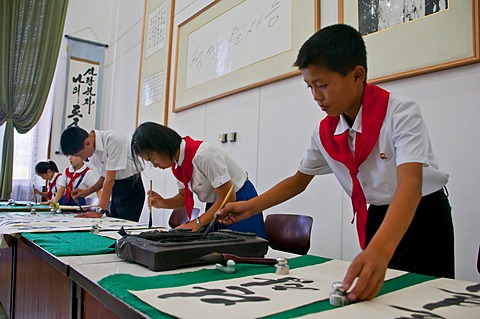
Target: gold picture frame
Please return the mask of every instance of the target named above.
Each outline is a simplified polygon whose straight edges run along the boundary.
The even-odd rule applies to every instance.
[[[371,34],[363,35],[367,49],[368,65],[368,75],[370,83],[379,83],[437,71],[477,62],[480,60],[479,31],[479,0],[473,0],[457,1],[449,0],[444,3],[444,9],[436,13],[426,15],[430,11],[424,11],[425,15],[407,22],[396,25]],[[358,0],[338,0],[339,22],[348,24],[359,29]]]
[[[272,0],[268,1],[244,0],[221,1],[217,0],[178,26],[174,78],[172,111],[177,112],[240,92],[298,75],[299,71],[292,67],[300,46],[320,27],[320,0]]]
[[[144,0],[144,11],[142,33],[140,65],[138,84],[138,91],[136,111],[136,127],[140,124],[146,121],[153,121],[167,125],[168,123],[168,114],[170,78],[170,71],[172,48],[172,41],[175,0]]]

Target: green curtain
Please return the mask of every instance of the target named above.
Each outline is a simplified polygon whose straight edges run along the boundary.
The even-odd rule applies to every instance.
[[[0,178],[0,197],[9,199],[12,189],[14,134],[14,128],[21,134],[27,133],[38,121],[43,111],[54,74],[61,42],[67,7],[69,0],[0,0],[0,126],[6,124],[3,144],[2,161],[2,168]]]

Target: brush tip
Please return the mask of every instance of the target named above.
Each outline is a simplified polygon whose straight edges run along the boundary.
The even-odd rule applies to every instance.
[[[216,252],[214,252],[203,256],[198,259],[201,261],[210,264],[222,263],[224,262],[224,258],[223,254]]]

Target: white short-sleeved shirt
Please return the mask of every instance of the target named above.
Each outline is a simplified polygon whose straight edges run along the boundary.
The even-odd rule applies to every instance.
[[[441,189],[448,181],[448,174],[439,169],[419,106],[413,101],[395,95],[390,93],[387,111],[377,142],[365,162],[360,165],[359,172],[357,176],[361,184],[368,204],[381,205],[390,204],[397,187],[396,169],[399,164],[414,162],[423,164],[423,179],[422,192],[423,196],[430,194]],[[343,164],[332,159],[328,154],[320,141],[319,132],[319,124],[314,131],[306,154],[298,168],[300,172],[310,175],[321,175],[333,172],[346,192],[351,196],[352,182],[348,170]],[[361,108],[349,133],[349,145],[353,152],[355,132],[362,132],[362,110]],[[342,114],[334,134],[340,134],[350,128]]]
[[[192,177],[189,184],[190,188],[198,197],[200,201],[209,203],[213,202],[217,199],[217,195],[215,189],[231,180],[235,187],[235,192],[242,188],[247,179],[247,172],[239,166],[237,162],[222,149],[215,146],[207,142],[202,142],[193,159],[193,168]],[[185,152],[185,140],[181,141],[179,159],[177,165],[181,165],[183,161]],[[179,189],[184,189],[183,183],[177,181]]]
[[[130,177],[142,171],[144,166],[137,167],[134,162],[131,155],[128,139],[124,135],[117,134],[113,131],[104,131],[94,130],[95,134],[95,151],[92,157],[92,161],[94,165],[98,170],[100,175],[104,177],[106,176],[106,171],[111,170],[116,171],[115,180],[121,180]]]
[[[99,178],[99,174],[95,170],[89,169],[85,174],[82,180],[78,186],[76,186],[81,176],[77,177],[73,182],[73,189],[79,189],[84,190],[92,186],[97,182]],[[71,167],[66,168],[64,173],[59,178],[57,185],[60,186],[66,187],[69,180],[66,174],[67,170],[70,174],[74,172],[73,166],[69,166]],[[80,173],[85,171],[88,167],[84,164],[77,172]]]

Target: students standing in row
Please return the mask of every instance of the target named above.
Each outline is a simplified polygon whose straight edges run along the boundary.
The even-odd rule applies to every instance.
[[[175,131],[165,126],[151,122],[147,122],[140,125],[135,131],[132,137],[131,144],[132,157],[138,156],[147,161],[151,162],[153,166],[162,169],[172,168],[172,172],[177,179],[179,190],[177,194],[170,198],[165,198],[155,192],[149,193],[153,207],[171,209],[184,207],[190,215],[193,207],[193,193],[195,193],[201,201],[206,203],[206,211],[196,219],[184,224],[180,228],[188,228],[194,231],[209,224],[213,218],[214,213],[218,210],[232,185],[235,191],[227,200],[231,202],[246,200],[258,196],[255,188],[248,178],[247,172],[239,166],[235,160],[227,154],[224,150],[204,141],[194,140],[188,136],[182,137]],[[260,237],[266,237],[262,212],[241,222],[226,226],[215,224],[213,229],[228,228],[236,231],[256,233]]]

